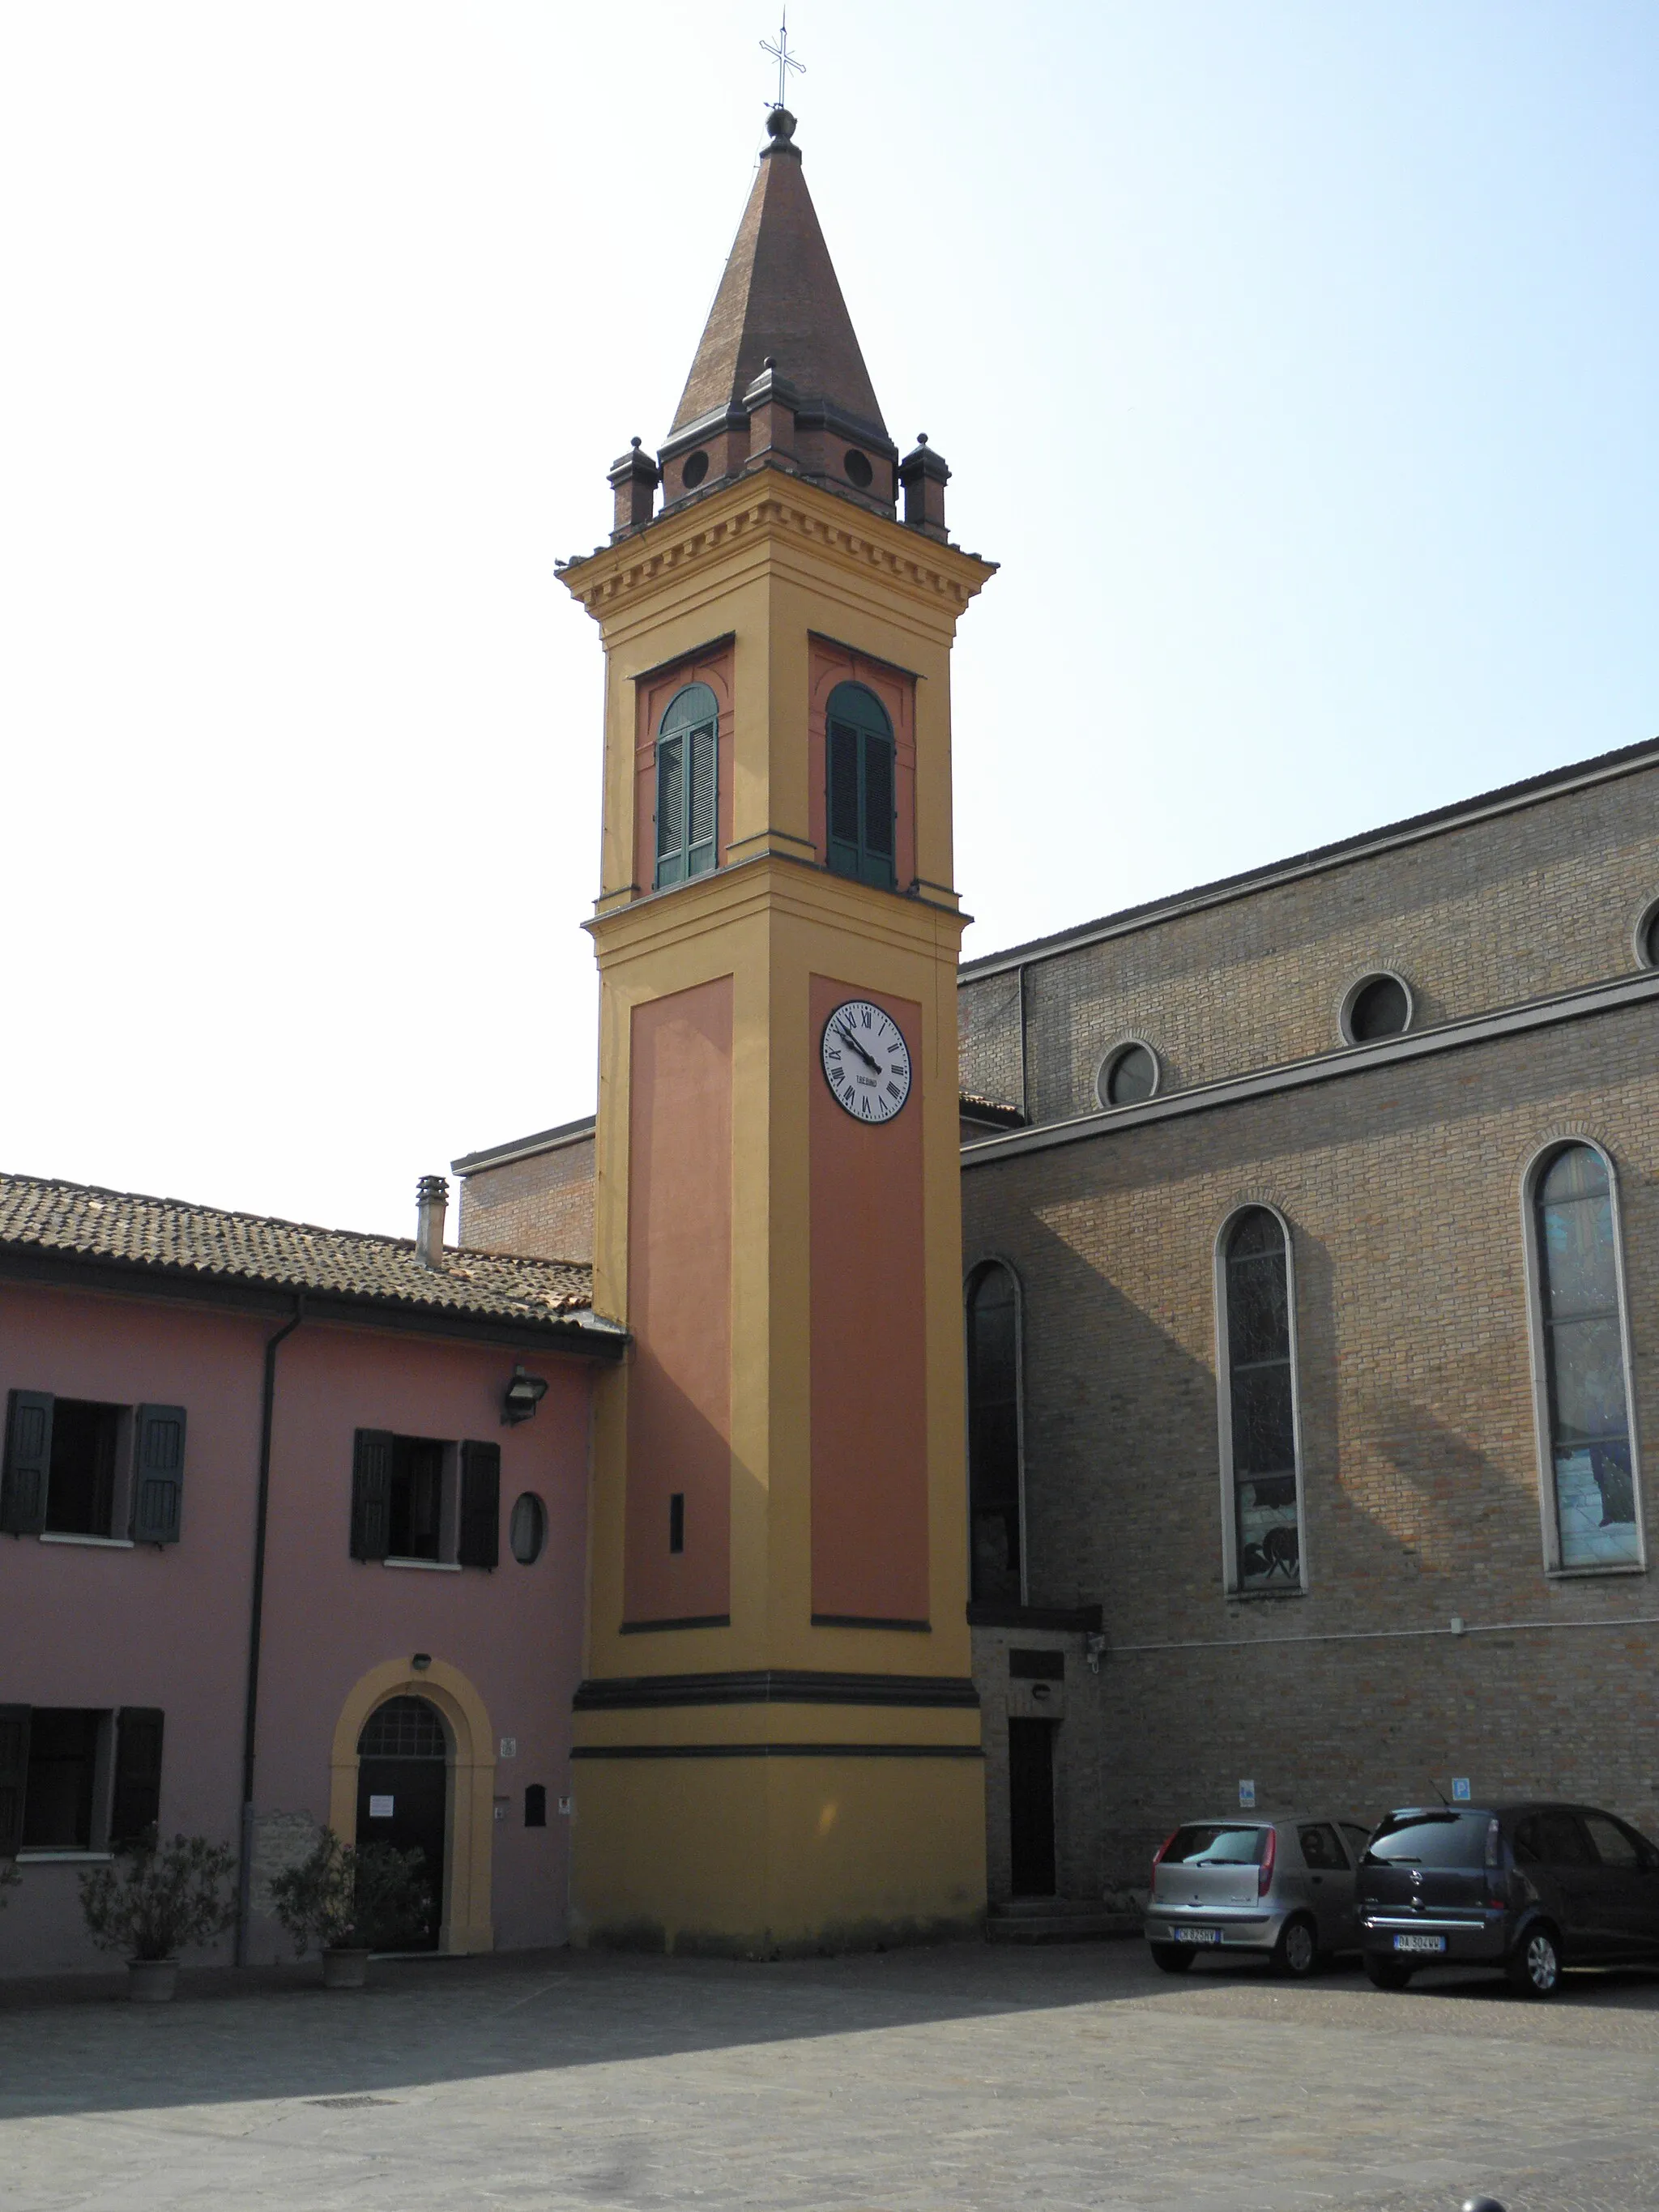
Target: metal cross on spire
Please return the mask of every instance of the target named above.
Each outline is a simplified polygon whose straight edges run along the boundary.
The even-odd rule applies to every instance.
[[[778,109],[785,108],[788,72],[805,74],[805,65],[787,51],[787,8],[780,11],[782,18],[776,43],[763,39],[760,42],[762,50],[776,60],[778,64],[778,94],[774,106]]]

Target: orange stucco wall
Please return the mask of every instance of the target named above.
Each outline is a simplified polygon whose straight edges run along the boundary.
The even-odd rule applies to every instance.
[[[636,1338],[628,1395],[629,1460],[624,1569],[624,1619],[630,1623],[724,1616],[730,1606],[732,978],[728,975],[634,1007],[630,1026],[628,1322]],[[669,1552],[670,1498],[677,1492],[684,1496],[684,1552]]]
[[[655,882],[655,739],[660,720],[677,693],[691,683],[702,682],[713,690],[719,706],[716,781],[716,865],[724,865],[732,836],[733,776],[732,648],[730,640],[686,657],[637,683],[635,750],[635,884],[641,892],[651,890]]]
[[[892,1121],[878,1128],[857,1122],[838,1106],[820,1074],[811,1090],[811,1397],[812,1610],[815,1615],[876,1620],[925,1622],[928,1609],[921,1008],[915,1003],[814,975],[811,995],[813,1052],[833,1008],[849,997],[868,998],[890,1015],[906,1036],[913,1068],[912,1095]]]

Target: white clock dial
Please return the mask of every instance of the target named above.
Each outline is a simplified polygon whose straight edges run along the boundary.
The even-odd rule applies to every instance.
[[[843,1003],[830,1014],[822,1036],[822,1059],[825,1078],[836,1101],[852,1117],[872,1125],[891,1120],[906,1103],[911,1082],[910,1057],[902,1033],[889,1014],[870,1002],[854,1000]]]

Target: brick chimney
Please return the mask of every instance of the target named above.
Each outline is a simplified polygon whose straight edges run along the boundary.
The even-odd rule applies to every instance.
[[[444,1243],[449,1184],[446,1176],[429,1175],[422,1176],[417,1185],[417,1208],[416,1249],[417,1261],[429,1270],[441,1271],[444,1266]]]

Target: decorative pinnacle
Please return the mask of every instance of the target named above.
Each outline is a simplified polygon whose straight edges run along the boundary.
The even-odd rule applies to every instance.
[[[786,94],[788,73],[805,74],[805,64],[788,52],[787,27],[787,8],[781,10],[781,21],[776,43],[764,40],[759,42],[763,51],[778,62],[778,89],[775,101],[769,103],[776,112],[786,111]]]

